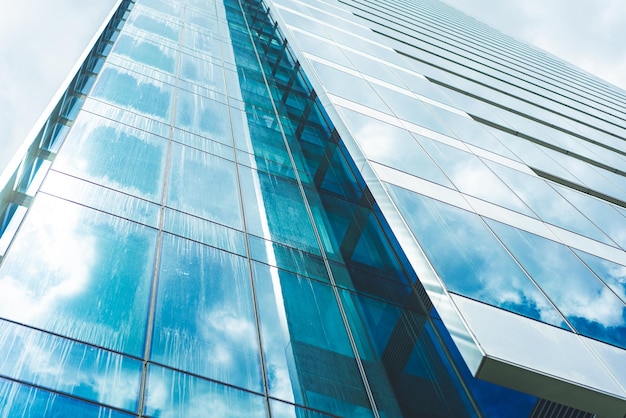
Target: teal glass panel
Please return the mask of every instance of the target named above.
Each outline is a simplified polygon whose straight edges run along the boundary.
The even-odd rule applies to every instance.
[[[341,291],[341,298],[373,392],[381,416],[392,417],[453,417],[478,416],[473,406],[469,395],[450,364],[447,354],[441,351],[435,343],[438,337],[434,332],[432,324],[427,316],[346,291]],[[411,305],[417,305],[415,300]]]
[[[563,318],[520,268],[497,240],[478,215],[395,186],[387,185],[400,211],[419,244],[449,291],[453,292],[517,313],[561,327],[567,328]]]
[[[151,134],[84,112],[77,120],[65,142],[63,150],[55,160],[53,169],[111,188],[136,196],[160,203],[163,185],[167,147],[167,141]]]
[[[341,416],[358,417],[368,417],[372,415],[353,353],[333,290],[330,286],[298,276],[258,263],[254,263],[254,274],[269,391],[270,396]]]
[[[324,281],[329,281],[328,272],[323,259],[320,255],[316,255],[305,252],[293,247],[278,244],[272,241],[263,239],[252,235],[248,235],[248,239],[251,258],[269,265],[276,267],[304,276]]]
[[[197,417],[261,418],[268,416],[264,397],[189,375],[153,365],[149,368],[148,387],[144,413],[149,416],[154,417],[180,418]]]
[[[182,90],[178,92],[176,116],[176,126],[183,129],[219,142],[228,144],[232,137],[230,130],[229,109],[226,104]]]
[[[230,227],[241,229],[243,225],[238,193],[235,166],[233,162],[178,144],[172,144],[168,199],[168,206],[214,222],[220,223]]]
[[[50,418],[69,417],[92,418],[130,418],[135,416],[104,407],[46,391],[0,378],[0,409],[4,417],[11,418]]]
[[[330,418],[335,416],[333,415],[329,415],[301,407],[271,399],[270,400],[271,417],[276,418]]]
[[[176,51],[172,49],[149,41],[136,36],[121,35],[114,45],[113,52],[127,57],[134,61],[142,63],[166,72],[170,74],[175,74],[176,66]]]
[[[96,345],[137,356],[142,355],[156,239],[156,230],[40,193],[28,214],[0,270],[0,317],[30,325]]]
[[[626,305],[606,286],[564,245],[530,233],[493,221],[488,221],[488,223],[512,254],[579,333],[626,349]]]
[[[159,81],[119,67],[105,66],[102,71],[96,83],[92,92],[93,97],[102,99],[125,109],[145,114],[163,122],[169,122],[173,87]]]
[[[612,289],[614,293],[626,304],[626,266],[619,264],[610,261],[584,252],[576,249],[572,249],[577,256],[608,286]]]
[[[157,11],[162,12],[169,15],[173,17],[180,16],[183,10],[183,6],[178,3],[173,3],[166,0],[137,0],[136,4],[143,6],[151,8]]]
[[[294,247],[313,254],[320,254],[320,252],[307,209],[300,190],[297,183],[262,172],[240,167],[240,172],[248,232],[282,244]]]
[[[0,320],[0,352],[4,353],[0,361],[0,371],[1,375],[108,405],[132,411],[137,409],[141,368],[141,362],[112,352],[99,349],[29,328]]]
[[[234,150],[232,147],[232,140],[230,137],[226,138],[217,138],[220,142],[210,140],[202,136],[190,133],[190,132],[178,129],[174,129],[173,140],[181,143],[181,144],[204,151],[229,160],[234,161]]]
[[[166,234],[163,240],[154,332],[151,357],[153,361],[206,377],[260,392],[262,388],[260,358],[247,259],[187,240]]]
[[[204,54],[208,56],[212,56],[221,60],[222,54],[222,45],[217,36],[211,33],[205,32],[200,32],[192,28],[186,27],[183,34],[183,46],[190,49],[195,53]]]

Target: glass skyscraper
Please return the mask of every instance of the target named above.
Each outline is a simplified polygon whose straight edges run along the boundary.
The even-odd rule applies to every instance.
[[[543,52],[511,39],[435,0],[120,0],[56,107],[17,163],[0,176],[0,417],[600,417],[624,417],[626,407],[626,93]]]

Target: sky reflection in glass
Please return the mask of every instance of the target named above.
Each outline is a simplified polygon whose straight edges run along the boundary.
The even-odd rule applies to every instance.
[[[256,391],[262,391],[259,350],[252,301],[249,271],[244,258],[181,238],[166,234],[163,241],[154,333],[151,358],[157,362]]]
[[[489,230],[478,215],[392,185],[387,185],[399,209],[417,240],[421,245],[433,266],[450,291],[536,319],[561,327],[568,328],[561,316],[528,278]]]
[[[626,348],[626,307],[622,301],[589,270],[566,246],[539,236],[493,221],[487,220],[489,225],[519,262],[579,333],[596,339]]]
[[[0,270],[0,316],[81,340],[96,345],[140,356],[143,349],[144,334],[136,331],[145,328],[156,238],[156,230],[40,193],[23,226],[22,232],[17,238]],[[39,262],[33,263],[35,257]]]

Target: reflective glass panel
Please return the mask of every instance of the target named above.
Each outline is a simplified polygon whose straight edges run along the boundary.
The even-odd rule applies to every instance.
[[[190,214],[235,228],[241,229],[243,225],[236,176],[235,163],[198,150],[175,143],[172,147],[168,199],[168,206]]]
[[[489,230],[478,215],[395,186],[387,185],[394,199],[415,237],[449,291],[453,292],[545,322],[567,328],[561,316],[519,267]]]
[[[144,335],[155,251],[156,230],[40,193],[30,211],[0,270],[0,316],[103,347],[138,355],[143,352]]]
[[[183,373],[152,365],[149,370],[148,379],[148,388],[144,413],[153,417],[183,418],[192,417],[208,417],[257,418],[267,417],[265,397],[260,396]]]
[[[85,402],[75,399],[0,378],[0,408],[4,417],[17,418],[49,418],[70,417],[93,418],[129,418],[135,416],[120,412],[101,406]]]
[[[151,357],[154,361],[203,376],[258,391],[262,390],[259,350],[253,309],[248,266],[244,258],[174,236],[166,234],[163,240],[154,332]]]
[[[333,291],[330,286],[254,262],[255,284],[261,324],[261,329],[270,395],[342,416],[359,417],[372,416],[356,363]]]
[[[141,362],[112,352],[99,349],[46,333],[0,320],[0,351],[4,355],[0,360],[0,374],[27,382],[101,403],[132,411],[136,410],[139,392],[139,381],[141,373]]]
[[[63,150],[55,160],[54,169],[136,196],[159,202],[161,198],[167,148],[167,142],[163,138],[83,112],[77,120],[65,142]]]
[[[490,226],[528,273],[580,334],[626,348],[626,305],[588,269],[566,246],[494,221],[487,221]]]

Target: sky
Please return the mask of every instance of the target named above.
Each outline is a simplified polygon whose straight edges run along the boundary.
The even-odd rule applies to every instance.
[[[54,95],[114,4],[116,0],[0,0],[0,103],[0,171],[2,171]],[[444,0],[448,3],[512,36],[538,46],[626,90],[626,1],[619,0]]]

